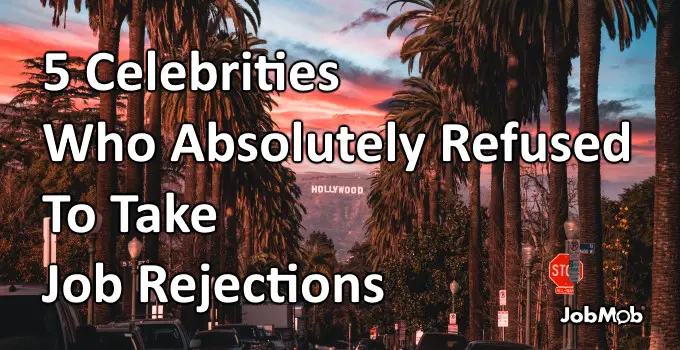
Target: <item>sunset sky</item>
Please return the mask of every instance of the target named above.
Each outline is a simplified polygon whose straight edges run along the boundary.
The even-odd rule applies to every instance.
[[[379,104],[389,98],[392,92],[401,86],[400,80],[408,76],[406,67],[399,62],[397,52],[406,33],[400,33],[388,40],[385,34],[387,25],[398,9],[397,5],[386,13],[386,1],[382,0],[261,0],[262,26],[258,34],[268,41],[269,50],[285,49],[292,60],[305,59],[316,63],[331,59],[340,62],[341,89],[331,94],[315,92],[305,94],[286,92],[277,99],[279,106],[274,112],[275,120],[282,129],[288,129],[292,119],[303,119],[306,129],[335,130],[339,124],[349,125],[355,132],[378,128],[384,121],[385,112],[379,108]],[[613,196],[632,183],[654,174],[654,67],[655,33],[653,29],[647,32],[625,52],[619,52],[618,42],[611,42],[604,35],[600,79],[600,111],[603,134],[618,127],[618,119],[631,119],[633,134],[632,163],[616,165],[603,164],[602,176],[604,194]],[[15,95],[11,86],[22,82],[20,59],[44,55],[48,50],[64,50],[74,55],[87,57],[96,50],[96,39],[89,30],[86,12],[78,14],[69,9],[66,28],[51,28],[52,10],[41,7],[39,0],[3,0],[0,6],[0,102],[7,102]],[[369,171],[373,166],[358,164],[350,165],[339,163],[330,166],[306,164],[293,167],[298,171],[334,172]],[[575,131],[578,125],[578,95],[569,98],[573,102],[569,110],[569,129]],[[575,59],[570,84],[577,95],[579,66]],[[123,32],[121,46],[123,56],[127,56],[127,33]]]

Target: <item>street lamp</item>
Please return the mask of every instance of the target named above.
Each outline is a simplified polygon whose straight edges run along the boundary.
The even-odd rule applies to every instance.
[[[95,226],[89,233],[87,237],[87,242],[89,259],[88,270],[89,279],[94,282],[94,269],[95,261],[96,243],[97,235],[101,229],[103,218],[102,214],[96,213],[96,221]],[[94,324],[94,300],[91,296],[88,300],[87,322],[90,326]]]
[[[460,287],[459,283],[454,280],[449,285],[452,297],[452,313],[455,313],[455,295],[457,294],[460,289]]]
[[[137,270],[137,260],[142,250],[143,245],[135,236],[128,244],[128,251],[130,255],[131,259],[132,275],[132,308],[131,319],[135,320],[136,310],[136,292]]]
[[[579,230],[578,222],[572,218],[569,218],[569,219],[565,221],[564,226],[565,234],[567,239],[571,240],[572,239],[576,239],[578,238]]]
[[[531,293],[531,269],[535,256],[535,249],[530,243],[522,244],[522,257],[526,273],[526,294],[525,317],[525,343],[530,346],[530,315]]]

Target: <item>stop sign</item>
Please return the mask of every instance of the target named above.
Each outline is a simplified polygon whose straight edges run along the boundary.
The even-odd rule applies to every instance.
[[[556,294],[573,294],[574,283],[569,280],[569,255],[564,253],[558,255],[553,259],[552,259],[549,265],[549,277],[557,286],[555,290]],[[583,263],[579,262],[580,266],[579,267],[580,272],[579,275],[579,281],[583,280]]]

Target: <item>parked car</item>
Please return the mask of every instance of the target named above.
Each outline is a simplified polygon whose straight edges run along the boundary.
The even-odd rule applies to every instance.
[[[386,350],[386,346],[381,342],[377,340],[366,339],[362,339],[359,343],[356,348],[356,350]]]
[[[444,350],[448,349],[453,350],[465,350],[468,343],[465,337],[457,334],[441,333],[433,333],[429,332],[423,334],[415,350]]]
[[[534,348],[528,345],[524,344],[513,343],[507,342],[497,342],[487,341],[489,342],[481,341],[473,341],[468,344],[466,350],[533,350]]]
[[[104,325],[96,327],[96,349],[101,350],[146,350],[141,333],[141,330],[132,323],[127,326],[120,324]]]
[[[261,336],[257,326],[252,325],[236,324],[231,324],[229,325],[217,325],[214,329],[233,329],[237,334],[245,350],[264,350],[263,344],[264,342]]]
[[[200,350],[242,350],[243,346],[235,330],[229,329],[214,329],[216,330],[204,331],[197,333],[194,339],[200,340],[201,343]]]
[[[298,348],[297,339],[294,330],[287,328],[274,328],[274,334],[278,334],[284,343],[287,350],[293,350]]]
[[[276,350],[286,350],[286,348],[285,344],[279,335],[272,335],[270,336],[266,336],[262,338],[265,342],[265,346],[267,349]]]
[[[180,320],[169,318],[167,319],[145,319],[130,321],[141,330],[143,341],[147,350],[186,350],[199,349],[201,345],[199,340],[190,338]],[[129,323],[118,323],[124,325]]]
[[[81,325],[81,318],[74,308],[61,297],[51,304],[42,303],[41,295],[47,294],[47,289],[43,286],[0,284],[0,349],[7,350],[40,350],[44,349],[75,350],[87,345],[82,343],[94,338],[85,336],[88,332],[94,333],[94,327]]]

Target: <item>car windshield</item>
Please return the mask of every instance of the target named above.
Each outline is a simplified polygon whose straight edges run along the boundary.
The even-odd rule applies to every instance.
[[[256,327],[246,326],[235,326],[233,328],[241,339],[251,339],[249,340],[257,339],[259,338],[258,334],[256,331]]]
[[[176,349],[180,350],[185,348],[180,334],[180,330],[173,324],[145,324],[140,326],[145,345],[147,349]]]
[[[36,349],[64,349],[64,342],[62,334],[62,328],[55,304],[46,304],[42,303],[40,296],[21,295],[0,296],[0,310],[2,310],[0,318],[0,349],[4,350],[23,349],[29,350]]]
[[[293,332],[284,330],[282,331],[277,331],[277,335],[278,333],[284,341],[293,341],[295,338]]]
[[[102,350],[134,350],[136,349],[133,342],[131,334],[122,332],[98,332],[97,337],[97,349]]]
[[[422,338],[419,345],[418,350],[437,350],[441,349],[464,350],[467,344],[466,339],[458,335],[450,334],[425,334]]]
[[[238,346],[237,338],[234,333],[228,332],[224,332],[217,331],[213,332],[199,333],[196,338],[201,340],[201,347],[234,347]]]

